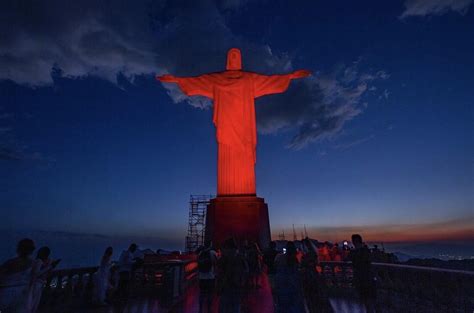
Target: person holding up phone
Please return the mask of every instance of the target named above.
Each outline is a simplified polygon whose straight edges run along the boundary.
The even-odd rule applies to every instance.
[[[60,263],[60,259],[54,261],[50,259],[51,252],[49,248],[45,246],[40,248],[37,253],[37,257],[33,262],[31,279],[30,283],[27,308],[29,313],[36,313],[40,302],[43,289],[47,281],[48,276],[53,269]]]

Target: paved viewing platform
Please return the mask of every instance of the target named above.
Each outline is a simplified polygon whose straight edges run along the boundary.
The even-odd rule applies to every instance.
[[[193,284],[185,293],[181,299],[173,304],[167,304],[166,301],[160,300],[158,295],[153,297],[153,295],[133,297],[124,304],[118,304],[102,307],[88,307],[74,309],[73,313],[166,313],[188,313],[199,312],[199,289],[197,284]],[[257,313],[274,313],[273,300],[270,288],[268,284],[268,280],[265,279],[262,288],[250,292],[245,295],[242,306],[242,312]],[[218,302],[216,298],[213,303],[213,308],[212,312],[218,312]]]
[[[78,313],[159,313],[163,312],[180,313],[198,312],[199,300],[199,288],[197,282],[197,264],[195,260],[171,260],[164,262],[146,264],[135,272],[130,297],[126,302],[117,302],[107,306],[94,306],[90,300],[94,286],[95,267],[59,270],[53,272],[45,288],[40,312],[45,313],[65,312]],[[380,312],[427,312],[472,313],[474,308],[474,272],[384,263],[373,263],[374,274],[377,279],[377,306]],[[308,307],[308,299],[305,299],[306,312],[364,312],[358,303],[352,284],[352,266],[350,262],[321,262],[317,270],[321,278],[321,288],[325,291],[319,294],[324,297],[317,308]],[[242,312],[277,313],[277,302],[273,297],[268,278],[264,273],[260,279],[261,288],[249,290],[242,295]],[[214,299],[213,312],[217,312],[218,299]]]

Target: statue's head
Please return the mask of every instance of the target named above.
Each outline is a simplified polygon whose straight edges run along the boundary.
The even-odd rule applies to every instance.
[[[236,48],[232,48],[228,51],[227,56],[227,64],[226,69],[229,70],[241,70],[242,68],[241,55],[240,49]]]

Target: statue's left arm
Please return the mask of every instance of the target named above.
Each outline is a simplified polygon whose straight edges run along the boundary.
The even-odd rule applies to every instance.
[[[264,75],[253,73],[254,89],[254,96],[258,97],[270,94],[281,93],[286,91],[288,87],[291,80],[294,79],[303,78],[311,75],[311,72],[307,70],[299,70],[289,74],[279,75]]]
[[[156,79],[162,82],[172,83],[176,83],[185,94],[189,96],[198,95],[204,96],[213,99],[213,86],[211,78],[209,74],[206,74],[194,77],[177,77],[172,75],[166,74],[167,75],[157,76]]]

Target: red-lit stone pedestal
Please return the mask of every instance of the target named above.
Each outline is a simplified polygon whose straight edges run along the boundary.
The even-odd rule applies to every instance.
[[[268,246],[270,240],[270,227],[269,222],[268,207],[263,198],[248,196],[231,196],[219,197],[210,200],[211,201],[207,208],[206,221],[206,227],[205,240],[211,240],[217,246],[227,239],[231,237],[235,238],[238,243],[242,243],[245,240],[258,243],[261,249]]]

